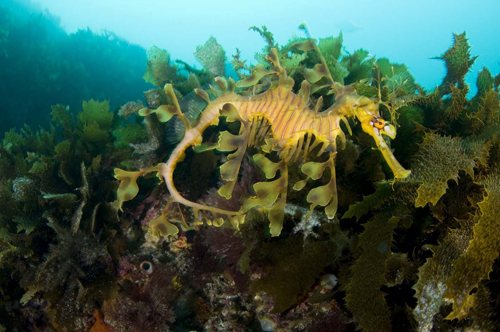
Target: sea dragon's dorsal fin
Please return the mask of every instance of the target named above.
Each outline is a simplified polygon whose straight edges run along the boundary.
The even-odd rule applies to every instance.
[[[301,84],[301,87],[298,93],[299,98],[300,96],[301,102],[301,106],[303,107],[307,107],[305,106],[309,105],[310,99],[311,87],[310,83],[306,80],[303,80]]]

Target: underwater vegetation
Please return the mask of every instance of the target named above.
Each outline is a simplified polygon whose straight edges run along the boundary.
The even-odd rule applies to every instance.
[[[62,104],[52,106],[51,125],[45,129],[22,128],[6,131],[0,147],[0,330],[87,331],[424,331],[466,329],[493,331],[500,325],[500,124],[499,76],[484,68],[477,77],[477,95],[469,97],[464,78],[474,61],[465,33],[454,35],[451,47],[438,57],[448,69],[441,85],[427,93],[413,79],[406,66],[372,56],[364,49],[348,52],[343,46],[343,35],[314,39],[303,25],[301,35],[280,46],[266,27],[251,27],[266,41],[253,66],[243,62],[237,51],[229,60],[214,36],[194,51],[203,69],[170,58],[168,51],[155,47],[148,51],[144,80],[152,86],[144,94],[144,101],[130,101],[116,110],[106,101],[89,99],[82,102],[78,114]],[[228,74],[228,60],[235,74]]]
[[[109,100],[113,109],[128,101],[141,98],[141,91],[148,87],[141,78],[146,57],[146,53],[141,47],[131,44],[110,32],[95,33],[87,29],[67,34],[56,19],[47,13],[43,13],[25,2],[14,0],[3,0],[0,4],[0,74],[1,80],[0,89],[2,121],[0,127],[2,133],[15,126],[22,127],[22,123],[29,123],[34,126],[40,125],[47,126],[50,120],[48,113],[39,110],[50,109],[51,104],[61,103],[67,105],[76,113],[82,100],[91,98]]]

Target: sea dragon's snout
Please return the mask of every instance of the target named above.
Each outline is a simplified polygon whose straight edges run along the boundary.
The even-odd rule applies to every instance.
[[[363,131],[371,136],[374,140],[378,148],[381,152],[385,160],[392,171],[395,178],[399,179],[403,179],[407,177],[412,172],[406,169],[398,162],[384,138],[384,135],[394,139],[396,135],[396,129],[394,125],[390,124],[381,118],[377,117],[362,123],[362,127]]]
[[[378,149],[381,151],[382,155],[393,173],[396,179],[403,179],[409,176],[411,171],[404,168],[398,161],[393,154],[389,146],[383,136],[387,136],[391,139],[396,138],[396,130],[395,126],[386,121],[379,115],[378,108],[378,104],[365,97],[361,97],[360,102],[356,110],[355,114],[358,120],[360,121],[363,131],[371,136],[374,140]]]
[[[396,138],[396,130],[395,126],[386,121],[380,116],[379,109],[379,103],[374,99],[364,96],[358,95],[352,86],[342,86],[336,83],[333,90],[336,94],[336,103],[334,109],[338,114],[349,117],[355,117],[360,123],[363,131],[372,137],[394,175],[395,179],[404,179],[412,172],[406,169],[397,161],[390,148],[383,136],[387,136],[391,139]]]

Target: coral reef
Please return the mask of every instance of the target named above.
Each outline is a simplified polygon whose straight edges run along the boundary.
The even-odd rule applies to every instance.
[[[453,44],[440,58],[448,71],[440,87],[426,93],[415,81],[405,66],[370,56],[367,50],[344,51],[342,34],[315,40],[302,24],[302,35],[281,46],[266,27],[251,27],[265,39],[255,65],[246,65],[237,51],[231,62],[238,79],[221,77],[228,66],[223,48],[212,37],[195,51],[204,69],[170,59],[168,52],[155,47],[149,51],[144,79],[152,85],[141,102],[134,96],[118,110],[111,102],[92,99],[84,101],[78,114],[63,105],[52,105],[51,126],[46,129],[23,128],[6,131],[0,145],[0,331],[356,331],[411,331],[468,330],[495,331],[500,324],[500,214],[500,77],[483,68],[477,78],[477,95],[471,96],[464,78],[474,61],[465,33],[454,36]]]

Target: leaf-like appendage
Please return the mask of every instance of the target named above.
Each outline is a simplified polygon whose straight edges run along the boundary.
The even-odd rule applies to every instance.
[[[225,152],[229,152],[234,151],[241,147],[246,143],[245,138],[244,136],[240,135],[234,135],[227,131],[222,131],[219,135],[217,150]]]
[[[142,169],[138,171],[127,171],[117,168],[114,169],[114,178],[120,181],[119,186],[117,190],[117,199],[116,203],[119,210],[121,210],[124,202],[131,200],[138,194],[139,188],[137,183],[137,179],[141,176],[151,173],[160,171],[161,164],[156,165]]]
[[[254,162],[262,169],[266,178],[267,179],[271,179],[275,177],[276,173],[279,169],[280,165],[279,163],[273,162],[266,157],[262,154],[257,154],[253,156],[253,158]]]
[[[158,121],[159,121],[163,123],[168,122],[172,117],[172,116],[176,114],[176,110],[174,106],[170,105],[160,105],[159,107],[155,109],[143,108],[138,111],[139,116],[147,116],[153,113],[157,115]]]
[[[315,41],[312,39],[307,39],[303,40],[293,43],[293,48],[295,48],[304,52],[314,50],[315,46]]]
[[[310,180],[308,179],[316,180],[320,179],[327,168],[330,170],[330,179],[328,183],[324,185],[316,187],[310,190],[306,198],[307,202],[310,203],[310,214],[316,206],[320,206],[325,207],[325,213],[329,219],[334,219],[337,209],[338,199],[337,194],[335,166],[335,154],[331,154],[328,160],[324,162],[308,162],[302,165],[301,171],[308,176],[306,180],[297,182],[294,186],[294,190],[301,190],[305,185],[305,181]]]
[[[236,87],[241,88],[245,88],[250,87],[255,85],[264,77],[268,75],[275,74],[276,72],[265,69],[262,65],[258,64],[254,68],[249,76],[244,79],[241,80],[236,83]]]
[[[242,127],[242,130],[239,135],[234,135],[226,131],[220,133],[217,148],[220,151],[236,151],[227,156],[227,160],[220,168],[220,174],[225,183],[219,188],[218,193],[221,196],[227,199],[231,198],[234,187],[238,178],[238,174],[240,169],[241,163],[245,154],[248,140],[248,130]]]
[[[322,64],[317,64],[311,69],[306,68],[304,71],[304,76],[306,80],[313,84],[319,82],[323,77],[327,77],[328,73],[328,69]]]
[[[117,192],[117,200],[118,208],[121,210],[123,203],[127,201],[132,200],[138,194],[139,190],[137,183],[137,178],[142,175],[142,171],[126,171],[115,167],[114,171],[114,175],[115,179],[119,180],[120,182]]]
[[[246,212],[255,207],[261,207],[265,209],[270,223],[270,232],[272,236],[278,236],[281,232],[284,219],[284,210],[286,202],[288,183],[288,170],[285,163],[279,163],[279,169],[280,173],[278,178],[272,181],[258,182],[253,185],[256,195],[246,199],[241,211]]]
[[[321,178],[325,169],[327,166],[327,162],[316,162],[311,161],[304,163],[301,167],[301,171],[311,179],[313,180],[317,180]]]
[[[249,210],[252,208],[259,206],[266,208],[271,208],[275,203],[280,193],[280,178],[276,179],[277,180],[266,182],[258,182],[253,185],[254,190],[256,195],[248,199],[245,203],[243,209],[245,211]]]
[[[492,268],[494,262],[498,257],[500,249],[500,174],[496,173],[488,176],[483,182],[484,187],[486,194],[483,201],[478,204],[480,209],[474,218],[477,220],[473,227],[473,237],[468,246],[465,254],[456,260],[454,264],[454,271],[450,278],[446,282],[447,289],[445,295],[453,304],[453,310],[449,315],[447,319],[464,318],[475,302],[475,294],[471,294],[472,290],[476,287],[482,279],[488,279],[488,275]]]
[[[148,233],[153,236],[160,239],[163,238],[167,239],[174,236],[178,234],[179,230],[177,226],[176,226],[169,221],[166,213],[164,212],[156,218],[152,220],[148,223]]]
[[[351,280],[346,289],[346,304],[353,314],[355,320],[363,331],[391,331],[390,312],[380,287],[386,283],[385,274],[385,262],[391,252],[390,250],[393,236],[393,231],[397,224],[398,219],[393,217],[390,218],[384,215],[378,215],[365,225],[365,230],[361,235],[359,239],[358,256],[351,268]]]

